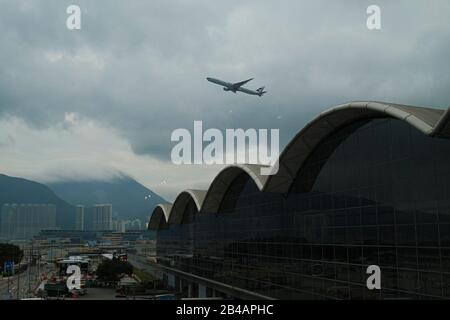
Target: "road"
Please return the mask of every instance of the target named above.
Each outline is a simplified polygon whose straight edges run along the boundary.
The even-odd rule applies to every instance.
[[[37,266],[32,266],[29,271],[27,270],[18,275],[7,277],[0,279],[0,299],[4,299],[9,296],[13,299],[19,299],[23,298],[34,297],[34,291],[36,287],[40,284],[40,278]],[[48,274],[54,270],[46,266],[41,266],[39,272],[41,274]],[[8,287],[9,288],[10,296],[8,293]]]
[[[28,274],[28,269],[20,274],[9,277],[9,282],[7,277],[3,278],[0,277],[0,300],[9,297],[12,299],[18,299],[34,297],[34,291],[41,282],[41,276],[46,275],[49,279],[57,270],[51,265],[42,265],[39,270],[40,276],[38,274],[37,266],[32,266]],[[125,299],[115,297],[115,289],[92,288],[88,288],[88,292],[85,296],[81,296],[76,299],[87,300],[120,300]],[[135,267],[153,274],[156,270],[150,265],[144,257],[133,255],[129,255],[128,258],[129,262]],[[9,288],[10,295],[8,295],[8,286]],[[29,284],[28,277],[31,279]]]
[[[36,279],[35,271],[30,276],[30,284],[28,281],[28,272],[26,271],[18,275],[13,276],[8,278],[3,279],[0,283],[0,298],[8,297],[8,285],[9,287],[10,297],[14,299],[28,297],[33,296],[29,292],[29,288],[33,290],[38,283]]]
[[[149,273],[154,274],[159,271],[157,271],[153,266],[152,267],[149,263],[146,259],[146,258],[136,255],[132,254],[129,254],[128,257],[128,262],[132,264],[135,267],[142,270],[149,272]]]

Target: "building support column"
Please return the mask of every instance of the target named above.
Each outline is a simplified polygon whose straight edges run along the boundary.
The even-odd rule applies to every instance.
[[[193,298],[193,284],[194,283],[190,282],[188,284],[188,298]]]

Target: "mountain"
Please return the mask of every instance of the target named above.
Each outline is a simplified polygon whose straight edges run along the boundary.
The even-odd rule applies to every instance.
[[[122,175],[110,181],[68,181],[49,184],[49,187],[60,197],[73,205],[83,205],[87,207],[92,206],[95,204],[111,203],[113,208],[113,216],[122,219],[134,219],[139,218],[143,222],[148,222],[148,219],[153,209],[156,205],[167,201],[129,176]]]
[[[6,203],[42,204],[56,204],[56,226],[63,228],[73,228],[75,223],[75,207],[60,199],[53,191],[43,184],[21,178],[7,176],[7,175],[0,174],[0,207]]]

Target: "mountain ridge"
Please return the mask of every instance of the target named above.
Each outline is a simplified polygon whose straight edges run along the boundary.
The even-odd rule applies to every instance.
[[[5,204],[9,203],[40,204],[56,204],[56,226],[67,229],[75,227],[75,207],[71,205],[56,195],[47,185],[31,180],[19,177],[14,177],[3,174],[0,174],[0,208]]]
[[[73,205],[82,205],[88,207],[101,203],[111,203],[113,207],[113,217],[121,219],[141,219],[142,222],[147,222],[153,209],[157,204],[167,202],[166,200],[131,177],[124,174],[121,174],[110,180],[103,180],[67,181],[57,182],[48,184],[49,188],[54,191],[56,195]]]

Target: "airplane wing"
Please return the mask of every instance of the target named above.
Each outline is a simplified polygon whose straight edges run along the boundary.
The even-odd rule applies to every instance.
[[[210,77],[206,78],[208,81],[213,83],[216,84],[226,87],[228,87],[233,86],[233,84],[225,82],[221,80],[213,78],[208,78]]]
[[[233,84],[233,88],[237,89],[240,88],[240,87],[254,79],[255,78],[252,78],[250,79],[236,83]]]

